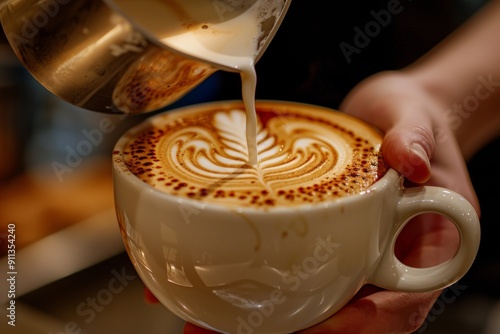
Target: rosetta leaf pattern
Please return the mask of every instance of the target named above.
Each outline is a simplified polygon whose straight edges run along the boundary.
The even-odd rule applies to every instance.
[[[246,132],[246,120],[245,113],[239,110],[233,110],[229,112],[220,112],[215,115],[214,120],[215,126],[221,139],[221,141],[224,145],[224,151],[226,154],[235,158],[247,160],[248,158],[248,154]],[[258,133],[257,138],[264,138],[266,135],[262,131],[262,127],[258,125]]]

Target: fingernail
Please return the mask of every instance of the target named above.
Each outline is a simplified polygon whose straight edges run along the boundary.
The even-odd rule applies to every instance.
[[[420,159],[426,166],[429,171],[431,170],[431,164],[428,156],[426,151],[425,150],[420,144],[414,143],[410,145],[410,151]]]

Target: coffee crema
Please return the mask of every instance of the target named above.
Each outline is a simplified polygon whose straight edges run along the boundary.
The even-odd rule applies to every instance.
[[[258,131],[257,144],[259,161],[257,165],[248,164],[248,153],[245,133],[246,119],[244,106],[240,103],[220,103],[158,115],[150,119],[146,124],[134,129],[125,135],[126,144],[122,152],[114,152],[116,160],[122,153],[124,162],[132,173],[158,190],[177,196],[230,206],[251,206],[262,207],[291,206],[323,202],[327,200],[361,193],[385,174],[387,167],[382,160],[380,149],[382,137],[378,131],[353,118],[338,112],[318,107],[284,102],[257,102]]]

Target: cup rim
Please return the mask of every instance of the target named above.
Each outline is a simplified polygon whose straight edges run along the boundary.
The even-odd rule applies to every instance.
[[[315,203],[306,203],[289,206],[263,207],[226,205],[219,203],[212,203],[208,201],[198,200],[180,196],[173,195],[158,189],[143,181],[129,170],[123,159],[123,147],[127,142],[129,135],[137,132],[148,125],[153,118],[164,113],[160,113],[151,116],[126,131],[117,141],[114,147],[112,155],[113,163],[113,173],[119,174],[124,177],[127,181],[137,186],[145,189],[154,194],[169,201],[197,207],[203,207],[204,210],[228,210],[235,211],[239,213],[249,213],[254,214],[258,213],[299,211],[323,208],[330,208],[336,206],[349,204],[358,201],[363,197],[372,193],[380,192],[391,184],[397,182],[401,183],[402,177],[398,172],[389,167],[384,175],[365,190],[359,193],[341,197],[328,199]],[[242,104],[242,100],[222,100],[196,104],[173,109],[166,112],[179,112],[190,111],[195,112],[200,109],[216,105],[236,104]],[[273,100],[267,100],[257,99],[256,103],[284,104],[296,106],[304,106],[331,111],[336,111],[330,108],[300,102]]]

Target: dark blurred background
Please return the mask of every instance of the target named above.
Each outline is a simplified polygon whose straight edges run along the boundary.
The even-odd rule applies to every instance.
[[[114,143],[120,134],[144,117],[131,117],[125,121],[74,107],[56,98],[37,83],[21,66],[0,32],[0,237],[5,236],[7,224],[14,222],[18,225],[19,247],[26,247],[40,239],[69,227],[104,211],[111,210],[113,205],[109,157]],[[431,0],[371,1],[293,0],[289,12],[270,46],[257,65],[258,79],[257,98],[298,101],[336,108],[350,89],[366,77],[379,71],[399,69],[413,62],[438,43],[484,4],[483,0]],[[500,251],[496,246],[499,229],[498,213],[493,212],[500,201],[498,177],[492,177],[491,173],[497,165],[500,143],[498,138],[468,161],[469,170],[482,207],[482,243],[478,257],[469,274],[460,281],[452,302],[438,301],[420,332],[431,333],[500,334]],[[109,280],[109,272],[114,268],[134,272],[123,250],[117,249],[116,254],[85,269],[76,272],[20,297],[20,302],[40,319],[54,321],[57,325],[26,330],[30,333],[48,332],[47,328],[62,328],[72,320],[79,319],[74,310],[82,300],[98,292],[102,282]],[[155,333],[174,333],[172,328],[179,329],[182,325],[158,306],[146,306],[142,300],[142,285],[136,280],[119,298],[126,307],[121,307],[114,303],[102,312],[100,320],[84,325],[85,333],[107,333],[114,330],[124,333]],[[55,161],[64,161],[67,146],[74,147],[82,138],[82,130],[95,128],[104,117],[114,120],[117,127],[92,153],[83,166],[64,176],[66,183],[56,179],[50,166]],[[165,110],[182,105],[214,100],[240,99],[240,77],[233,73],[218,72],[185,98]],[[374,18],[369,11],[386,9],[389,3],[399,3],[400,13],[391,16],[391,22],[348,62],[339,45],[343,42],[354,45],[355,26],[362,28]],[[0,242],[0,249],[5,254],[5,243]]]

